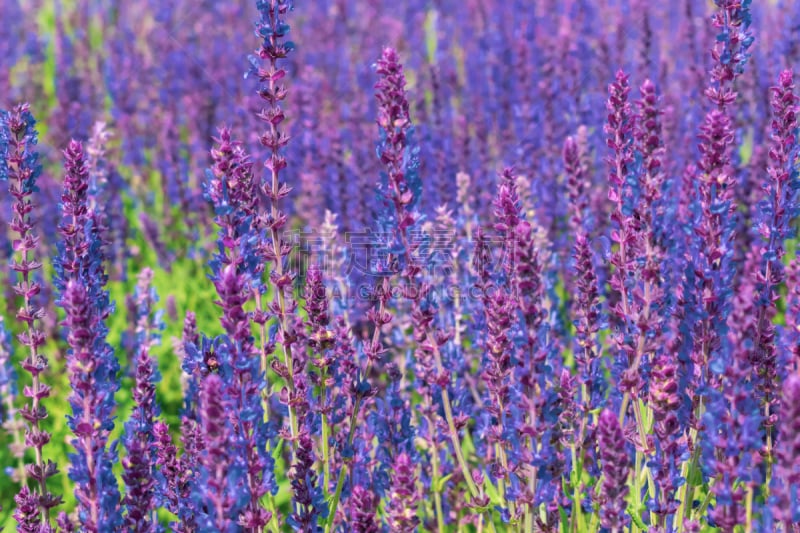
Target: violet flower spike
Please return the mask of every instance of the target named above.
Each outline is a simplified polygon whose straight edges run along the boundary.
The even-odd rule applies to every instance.
[[[185,447],[183,456],[179,457],[177,448],[172,442],[167,424],[160,421],[155,423],[153,427],[154,441],[156,453],[156,464],[158,468],[158,484],[157,491],[160,504],[179,517],[179,521],[170,525],[174,530],[186,533],[197,530],[196,515],[198,514],[191,493],[197,463],[186,463],[192,453],[191,445]],[[191,438],[193,429],[187,421],[182,427],[182,437]]]
[[[640,355],[637,350],[639,308],[633,293],[641,274],[638,260],[641,249],[641,229],[638,213],[638,179],[632,177],[637,170],[634,166],[634,148],[633,144],[634,116],[628,98],[630,89],[627,76],[619,70],[615,82],[609,86],[609,97],[606,105],[608,112],[608,122],[605,128],[608,146],[613,152],[607,160],[609,168],[609,183],[608,196],[615,208],[610,218],[616,225],[611,234],[611,241],[617,246],[610,261],[614,268],[610,282],[611,289],[619,294],[619,300],[610,308],[617,321],[614,343],[616,349],[615,376],[619,383],[619,390],[624,393],[620,415],[624,419],[630,398],[636,398],[643,385],[639,371]]]
[[[96,228],[91,224],[88,203],[89,176],[81,143],[72,140],[64,152],[66,173],[61,200],[61,212],[59,254],[54,263],[55,273],[54,285],[61,292],[58,304],[65,310],[66,317],[64,322],[69,348],[67,364],[72,392],[70,399],[73,414],[67,419],[75,438],[72,443],[77,453],[71,456],[70,478],[76,483],[76,492],[83,528],[93,533],[121,526],[120,496],[112,469],[116,459],[116,451],[106,449],[110,431],[113,427],[114,393],[120,388],[117,374],[119,366],[111,348],[105,341],[107,330],[105,320],[111,309],[104,287],[106,278],[102,253]]]
[[[392,482],[386,510],[388,523],[392,531],[400,533],[411,533],[415,531],[419,521],[416,511],[417,498],[415,466],[409,455],[401,452],[395,459],[393,466]]]
[[[257,35],[262,41],[258,52],[258,59],[250,57],[261,85],[258,93],[265,105],[257,115],[269,128],[260,136],[260,144],[270,152],[264,164],[270,176],[262,185],[262,192],[270,200],[270,211],[259,214],[258,227],[267,230],[268,238],[263,244],[261,253],[266,260],[272,264],[270,275],[274,297],[271,308],[277,319],[279,327],[278,341],[283,355],[284,377],[290,393],[294,390],[294,361],[292,352],[296,337],[293,327],[293,317],[297,307],[291,296],[291,288],[296,275],[290,268],[287,257],[291,249],[288,243],[283,239],[282,232],[288,221],[288,215],[281,210],[281,201],[288,197],[292,189],[290,185],[281,181],[281,174],[288,164],[283,154],[289,141],[289,135],[280,129],[286,117],[282,105],[289,91],[282,81],[288,73],[281,65],[294,49],[294,44],[286,39],[291,28],[285,19],[293,6],[291,0],[258,0],[256,4],[261,17],[257,24]],[[289,432],[295,438],[298,434],[299,422],[294,412],[294,407],[289,405]],[[268,62],[267,67],[257,67],[260,59]]]
[[[653,367],[651,371],[648,404],[653,411],[656,453],[652,466],[654,479],[658,486],[657,503],[654,512],[658,515],[661,527],[668,527],[667,523],[669,516],[675,513],[678,507],[676,496],[677,490],[684,481],[681,476],[680,470],[684,447],[681,437],[681,428],[678,418],[678,411],[681,405],[678,377],[678,368],[670,355],[662,352],[653,362]]]
[[[587,414],[593,407],[594,398],[602,391],[597,390],[602,383],[599,373],[599,350],[597,334],[601,326],[598,280],[593,259],[588,232],[585,226],[585,212],[588,207],[586,196],[585,170],[580,158],[579,146],[575,140],[570,137],[564,143],[563,156],[570,196],[571,222],[575,236],[573,251],[573,283],[577,292],[573,308],[575,317],[573,321],[576,329],[574,354],[581,385],[581,403],[580,408],[584,417],[578,442],[582,444]]]
[[[38,140],[34,119],[27,104],[20,104],[10,112],[0,110],[0,181],[8,183],[8,190],[13,199],[13,215],[8,227],[19,235],[14,244],[14,257],[10,266],[17,274],[17,283],[14,287],[15,294],[23,300],[16,317],[25,328],[18,338],[28,349],[28,356],[20,366],[32,376],[32,384],[22,392],[31,401],[20,410],[20,414],[27,422],[25,445],[35,452],[35,462],[27,467],[28,475],[36,481],[36,488],[32,492],[23,486],[18,495],[16,517],[21,533],[39,533],[51,530],[50,518],[52,509],[61,503],[61,497],[53,494],[47,489],[47,480],[58,472],[57,466],[49,460],[45,460],[43,450],[50,440],[50,434],[41,429],[40,423],[48,416],[42,401],[50,396],[50,387],[41,382],[41,375],[48,366],[47,359],[40,349],[45,343],[44,333],[39,329],[45,311],[33,302],[43,288],[33,277],[42,266],[35,256],[40,239],[35,230],[31,214],[34,207],[32,198],[41,169],[35,149]]]
[[[248,477],[237,479],[248,496],[247,501],[228,510],[242,526],[255,528],[265,527],[273,515],[262,506],[261,499],[265,495],[278,489],[272,478],[272,458],[261,443],[271,438],[264,421],[264,405],[261,400],[263,390],[266,386],[263,353],[260,365],[251,331],[251,318],[244,308],[253,293],[261,294],[258,248],[261,234],[252,227],[257,209],[257,184],[251,162],[239,143],[232,139],[227,129],[222,129],[211,154],[213,165],[207,173],[205,196],[213,204],[218,232],[218,252],[211,260],[212,280],[220,299],[215,303],[222,308],[221,323],[226,332],[229,345],[230,366],[221,368],[227,377],[224,390],[226,398],[233,410],[232,419],[237,421],[233,426],[239,461],[236,466],[247,471]]]
[[[783,71],[780,76],[778,86],[772,88],[772,135],[769,156],[768,174],[770,179],[765,188],[767,199],[763,213],[765,220],[759,228],[766,240],[761,251],[763,270],[758,271],[754,281],[760,291],[755,322],[754,353],[750,356],[751,363],[757,366],[759,383],[758,390],[763,396],[766,427],[770,428],[774,422],[774,416],[770,416],[771,407],[777,401],[779,382],[779,364],[773,319],[777,311],[776,302],[780,296],[778,290],[785,277],[783,262],[785,240],[794,233],[790,228],[790,222],[800,211],[797,201],[797,190],[800,186],[800,171],[796,165],[794,151],[797,146],[798,117],[798,99],[791,71]],[[768,428],[768,447],[771,433]]]
[[[380,524],[376,514],[379,501],[378,496],[373,489],[358,485],[353,487],[350,499],[350,509],[349,513],[352,517],[351,526],[354,533],[378,533],[380,530]]]
[[[625,513],[626,505],[625,499],[629,492],[628,479],[631,469],[630,459],[624,445],[625,440],[617,417],[612,411],[605,409],[600,415],[598,423],[598,449],[603,476],[601,485],[600,516],[601,524],[615,533],[620,533],[627,525],[630,519]]]
[[[210,374],[202,383],[200,395],[200,415],[203,441],[205,449],[201,457],[201,461],[207,476],[203,481],[203,487],[197,489],[202,491],[208,510],[208,524],[201,524],[225,533],[230,531],[234,523],[230,516],[229,510],[233,507],[234,497],[230,490],[228,474],[231,464],[231,451],[232,446],[231,429],[227,423],[226,408],[223,392],[223,381],[218,374]]]
[[[89,294],[84,284],[78,280],[69,280],[59,302],[67,314],[63,324],[69,333],[67,339],[70,348],[68,367],[73,393],[70,398],[73,414],[67,418],[75,437],[72,443],[78,453],[71,456],[70,478],[77,484],[75,494],[82,518],[81,526],[87,531],[101,532],[121,525],[120,496],[112,469],[116,459],[115,453],[105,449],[113,422],[112,418],[96,419],[96,413],[104,413],[103,405],[108,395],[112,395],[116,387],[108,385],[104,377],[104,367],[108,359],[103,357],[104,351],[95,349],[98,344],[96,334],[99,317],[94,313]]]
[[[696,298],[700,305],[701,319],[697,321],[692,333],[693,349],[691,355],[693,375],[688,387],[692,402],[692,428],[688,439],[694,450],[686,469],[687,482],[680,498],[686,516],[690,518],[693,489],[689,470],[697,467],[700,453],[717,479],[712,489],[717,498],[717,504],[710,515],[723,530],[745,522],[746,514],[743,504],[745,485],[757,485],[758,471],[745,466],[759,460],[760,412],[754,406],[747,366],[740,360],[731,360],[724,341],[728,333],[727,323],[732,309],[731,287],[734,283],[735,266],[732,258],[736,207],[734,196],[736,182],[732,154],[735,138],[732,106],[737,98],[733,83],[743,72],[752,38],[749,34],[751,18],[749,1],[715,0],[717,10],[712,17],[712,26],[720,30],[712,50],[711,84],[705,92],[713,107],[707,113],[700,128],[700,159],[694,189],[699,212],[694,221],[696,236],[690,244],[690,260],[696,281]],[[744,483],[736,483],[737,476],[743,478]]]
[[[800,372],[800,255],[797,255],[790,263],[787,269],[787,276],[786,282],[788,291],[787,300],[785,339],[789,353],[789,359],[786,363],[788,372],[793,371]]]
[[[155,389],[158,378],[157,365],[150,352],[160,326],[152,315],[157,296],[151,287],[153,272],[146,267],[139,275],[134,298],[136,306],[136,342],[134,350],[134,373],[135,385],[133,391],[134,409],[130,419],[126,424],[123,442],[127,454],[123,461],[123,477],[127,490],[123,503],[125,510],[125,527],[130,531],[148,533],[156,530],[155,467],[156,460],[153,426],[159,413],[156,402]]]

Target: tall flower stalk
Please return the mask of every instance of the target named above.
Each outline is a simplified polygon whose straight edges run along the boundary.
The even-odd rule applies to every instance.
[[[59,256],[55,263],[56,276],[54,283],[61,293],[59,304],[64,308],[66,317],[63,323],[67,331],[69,379],[73,392],[70,398],[73,414],[67,421],[75,436],[73,443],[77,453],[73,455],[70,476],[76,483],[76,495],[83,527],[88,531],[104,531],[121,526],[120,497],[112,468],[116,460],[116,451],[107,448],[109,433],[113,429],[114,395],[119,388],[117,374],[119,367],[112,348],[106,342],[107,329],[105,322],[111,310],[105,283],[104,259],[97,229],[94,225],[88,205],[89,174],[82,145],[72,140],[65,151],[65,178],[61,204],[62,217],[59,229],[62,237]]]
[[[25,445],[34,452],[34,462],[27,467],[28,476],[36,482],[33,490],[24,484],[15,499],[18,505],[15,515],[20,531],[24,533],[38,533],[51,530],[51,510],[61,504],[61,497],[49,492],[46,481],[58,472],[56,464],[44,458],[44,449],[50,440],[50,434],[41,427],[48,414],[42,402],[50,396],[51,388],[41,381],[42,375],[48,367],[48,361],[41,349],[45,342],[45,336],[40,328],[45,312],[36,302],[43,287],[35,280],[35,274],[42,266],[36,254],[40,239],[34,227],[33,216],[34,205],[32,198],[41,169],[35,149],[38,139],[35,122],[27,104],[21,104],[9,112],[0,112],[0,181],[8,182],[8,190],[13,199],[11,220],[9,226],[18,236],[13,245],[14,253],[10,268],[18,274],[13,293],[23,301],[16,316],[24,328],[19,337],[20,343],[28,348],[28,355],[20,366],[31,375],[32,383],[22,393],[31,401],[20,410],[20,414],[27,423]]]
[[[625,450],[623,433],[617,418],[612,411],[606,409],[601,413],[598,423],[598,444],[603,475],[600,495],[600,523],[613,533],[621,533],[627,525],[630,519],[625,515],[626,504],[625,499],[629,492],[628,479],[631,472],[631,466],[627,451]]]
[[[125,509],[125,527],[129,532],[146,533],[156,531],[158,523],[156,515],[155,483],[156,459],[156,444],[153,433],[153,428],[159,412],[155,394],[156,383],[159,377],[156,364],[151,349],[158,337],[158,332],[161,326],[153,309],[157,297],[152,286],[153,272],[148,267],[139,274],[134,298],[136,315],[136,340],[133,353],[133,364],[135,385],[133,391],[134,409],[130,419],[126,425],[123,441],[127,454],[123,461],[123,477],[127,490],[123,502]]]
[[[575,333],[574,352],[576,371],[580,389],[578,405],[578,429],[572,440],[572,467],[576,474],[576,479],[580,480],[587,454],[593,451],[591,436],[595,434],[597,416],[591,413],[602,400],[603,386],[600,346],[598,336],[603,318],[600,309],[598,281],[586,220],[588,179],[580,157],[579,145],[574,138],[570,137],[564,142],[563,157],[570,198],[570,222],[575,232],[572,273],[574,287],[577,292],[573,305]],[[573,531],[581,527],[581,505],[575,505],[571,519]],[[580,481],[573,486],[573,498],[576,503],[582,499],[583,490]]]
[[[268,239],[263,244],[262,256],[273,265],[269,275],[273,288],[273,300],[270,310],[279,325],[277,340],[283,355],[280,374],[284,377],[290,394],[294,393],[295,364],[292,351],[297,338],[293,318],[297,305],[291,293],[295,276],[288,261],[291,247],[283,238],[282,232],[288,221],[288,216],[282,210],[281,202],[290,194],[292,187],[281,180],[281,174],[288,164],[283,153],[289,141],[289,135],[280,128],[286,117],[282,105],[288,94],[287,88],[282,81],[288,73],[281,65],[294,48],[293,42],[286,40],[290,30],[285,18],[292,7],[292,0],[258,0],[257,5],[261,17],[257,24],[257,35],[263,40],[258,53],[259,60],[267,60],[267,66],[257,68],[257,75],[262,85],[258,93],[265,105],[257,115],[269,128],[260,137],[261,144],[270,152],[264,164],[270,176],[262,185],[262,191],[270,201],[269,211],[261,215],[258,224],[267,231]],[[293,405],[288,405],[289,419],[289,434],[293,439],[297,437],[299,424]]]
[[[250,316],[244,309],[253,291],[260,291],[258,276],[258,233],[252,227],[257,208],[257,186],[251,162],[239,143],[234,141],[227,130],[223,129],[211,154],[214,164],[208,173],[209,179],[206,185],[206,196],[211,202],[216,213],[215,220],[219,228],[218,241],[219,251],[211,261],[212,273],[211,277],[219,297],[217,304],[222,308],[221,322],[230,344],[230,366],[222,369],[226,375],[224,392],[231,408],[235,441],[241,462],[240,466],[248,475],[239,481],[248,497],[244,508],[235,507],[234,511],[240,513],[239,521],[260,532],[274,515],[261,504],[262,497],[278,488],[272,482],[272,457],[267,454],[265,445],[271,438],[265,422],[261,395],[266,382],[251,332]]]
[[[704,419],[715,422],[723,416],[722,412],[707,413],[708,404],[713,402],[720,410],[726,404],[724,400],[711,398],[726,386],[733,390],[740,384],[730,381],[723,385],[725,371],[731,364],[723,347],[731,305],[728,287],[733,283],[732,249],[735,206],[735,178],[732,159],[732,149],[735,138],[732,107],[738,97],[733,83],[744,71],[753,37],[749,32],[751,22],[750,3],[737,0],[715,0],[716,10],[712,17],[712,26],[719,31],[712,50],[711,84],[704,93],[712,104],[700,127],[699,148],[701,156],[697,166],[695,202],[699,207],[699,217],[693,221],[697,237],[691,251],[693,266],[702,316],[694,327],[692,354],[693,373],[689,392],[692,399],[692,413],[689,445],[694,448],[692,458],[683,471],[685,479],[697,467],[701,447],[710,451],[716,438],[712,435],[700,446],[696,441]],[[687,518],[691,515],[692,482],[686,482],[682,499],[683,511]],[[726,475],[723,481],[715,485],[715,491],[723,491],[735,481]]]
[[[614,341],[617,352],[617,379],[624,396],[620,410],[620,418],[625,419],[629,399],[635,399],[642,386],[637,367],[635,339],[637,335],[636,324],[637,313],[633,296],[633,289],[637,283],[640,269],[637,261],[641,245],[640,227],[637,214],[638,180],[635,173],[633,136],[634,120],[632,107],[628,100],[630,89],[628,77],[624,72],[618,71],[615,82],[609,86],[609,96],[607,104],[608,120],[606,127],[607,143],[612,152],[608,159],[609,171],[609,197],[615,208],[611,216],[616,226],[611,236],[616,247],[611,260],[613,268],[610,286],[618,295],[618,301],[612,306],[611,310],[619,324]]]
[[[419,221],[420,215],[416,208],[420,200],[422,184],[419,174],[418,149],[414,143],[414,132],[405,91],[406,79],[396,51],[386,47],[377,63],[377,72],[381,79],[376,85],[376,97],[379,103],[378,118],[382,139],[378,152],[380,158],[386,169],[386,175],[381,190],[388,208],[384,213],[388,220],[384,220],[384,225],[391,229],[389,246],[391,251],[395,249],[403,265],[402,276],[411,291],[412,317],[415,323],[416,339],[420,344],[420,349],[431,356],[441,385],[441,398],[445,421],[456,458],[472,497],[477,498],[480,494],[465,459],[454,417],[448,388],[450,376],[443,363],[441,349],[452,337],[447,331],[433,331],[431,302],[422,303],[430,288],[418,279],[421,269],[416,252],[421,244],[410,239],[410,231]],[[429,319],[422,316],[431,313]]]
[[[765,188],[766,200],[763,214],[766,219],[761,227],[766,239],[761,248],[762,266],[754,280],[759,291],[755,322],[754,347],[750,360],[756,368],[759,392],[762,397],[765,424],[767,429],[767,457],[771,455],[772,432],[775,416],[773,405],[777,400],[779,389],[779,362],[773,318],[777,312],[776,302],[780,295],[778,290],[785,277],[783,262],[785,240],[792,235],[790,223],[799,211],[796,192],[800,185],[800,172],[792,158],[797,145],[798,119],[798,98],[791,71],[784,71],[780,75],[778,85],[772,88],[772,131],[768,170],[769,180]]]

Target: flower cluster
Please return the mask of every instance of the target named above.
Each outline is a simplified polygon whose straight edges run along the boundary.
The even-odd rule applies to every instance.
[[[800,263],[796,230],[800,208],[799,98],[792,69],[798,58],[798,8],[790,2],[687,1],[665,7],[636,2],[321,1],[309,6],[289,0],[255,0],[255,49],[243,80],[240,37],[247,2],[61,2],[43,18],[33,2],[0,0],[0,12],[15,19],[0,29],[0,105],[24,95],[34,101],[0,113],[0,409],[0,495],[0,526],[24,532],[452,532],[481,531],[602,533],[796,532],[800,526]],[[42,109],[42,144],[29,109]]]

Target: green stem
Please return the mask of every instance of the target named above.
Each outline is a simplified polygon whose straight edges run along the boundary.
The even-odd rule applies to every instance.
[[[438,456],[436,443],[434,441],[431,451],[432,481],[434,501],[434,509],[437,525],[437,531],[440,533],[445,533],[445,527],[442,507],[440,479]],[[434,427],[432,424],[430,427]]]
[[[340,499],[347,467],[346,461],[342,466],[338,476],[336,489],[329,510],[329,514],[326,525],[325,531],[329,532],[332,528],[336,512]],[[357,395],[350,418],[350,423],[347,444],[348,449],[351,446],[354,438],[357,418],[362,402],[362,395]],[[373,345],[377,342],[379,338],[380,332],[379,328],[376,326],[373,336]],[[366,379],[371,369],[371,361],[368,360],[365,368],[364,379]],[[379,316],[382,315],[385,309],[383,302],[381,302],[380,307]]]
[[[639,474],[642,464],[643,453],[638,449],[635,454],[635,460],[634,473],[632,481],[633,488],[631,496],[631,500],[637,504],[628,509],[631,514],[638,513],[641,495],[640,478]],[[637,533],[641,530],[636,523],[636,521],[632,521],[631,528],[631,533]]]
[[[345,474],[347,467],[347,463],[343,463],[338,479],[337,484],[330,508],[329,515],[326,522],[325,528],[325,532],[329,533],[332,529],[335,520],[335,516],[343,487]]]
[[[748,486],[746,494],[745,507],[746,505],[746,514],[745,533],[752,533],[753,507],[753,488],[750,486]]]
[[[684,477],[685,481],[683,489],[684,497],[680,499],[681,503],[679,509],[678,517],[680,517],[682,509],[683,518],[686,519],[691,519],[691,514],[693,494],[693,487],[690,481],[692,473],[696,470],[699,459],[699,446],[695,440],[694,447],[695,445],[690,461],[686,467],[686,472]],[[683,520],[679,521],[679,533],[682,529]]]
[[[580,486],[582,475],[582,459],[579,459],[579,455],[577,451],[577,444],[573,442],[570,449],[571,449],[572,464],[574,465],[573,486],[573,511],[570,520],[570,529],[572,533],[577,533],[582,530],[582,516]]]
[[[327,415],[323,414],[321,418],[322,430],[322,452],[323,470],[324,490],[326,494],[328,493],[330,480],[329,444],[328,426]]]
[[[279,533],[280,529],[278,524],[276,508],[274,497],[271,493],[268,492],[267,497],[267,507],[271,514],[271,517],[268,523],[269,528],[275,533]]]

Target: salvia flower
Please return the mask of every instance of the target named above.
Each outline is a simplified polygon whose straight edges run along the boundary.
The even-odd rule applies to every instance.
[[[664,245],[666,237],[665,211],[662,198],[666,178],[663,166],[665,152],[661,119],[663,115],[654,83],[646,79],[640,88],[641,99],[637,102],[638,112],[634,132],[636,150],[641,156],[641,204],[638,212],[640,219],[641,242],[644,265],[641,272],[641,282],[634,291],[634,297],[640,310],[638,318],[638,325],[640,347],[637,346],[637,357],[656,352],[661,344],[660,340],[664,315],[666,311],[664,291],[662,285],[663,276],[662,271],[665,252]]]
[[[635,397],[643,385],[638,370],[640,362],[636,342],[638,335],[637,322],[639,310],[633,293],[641,273],[638,261],[642,244],[638,200],[640,188],[634,157],[634,117],[631,105],[628,100],[630,89],[627,75],[619,70],[615,82],[609,86],[609,96],[607,104],[608,122],[605,128],[608,147],[613,151],[607,160],[609,168],[609,198],[615,207],[611,217],[616,226],[611,233],[611,238],[616,247],[610,262],[614,268],[610,282],[611,287],[618,297],[611,310],[616,319],[616,367],[621,390],[628,397]]]
[[[0,0],[0,12],[14,23],[0,24],[0,101],[31,93],[48,116],[46,151],[36,147],[33,120],[24,106],[0,118],[0,216],[0,315],[0,379],[2,519],[21,531],[336,532],[475,530],[696,533],[706,530],[799,532],[795,380],[800,361],[800,259],[795,259],[799,150],[796,87],[787,68],[800,59],[800,3],[795,0],[683,0],[654,8],[648,1],[319,1],[295,21],[292,0],[250,0],[258,13],[251,62],[254,91],[237,82],[237,27],[248,6],[242,1],[57,2],[54,13],[55,62],[43,62],[37,3]],[[164,306],[124,278],[128,267],[140,273],[155,255],[163,267],[151,280],[170,289]],[[154,347],[161,327],[155,304],[177,329],[179,310],[187,317],[173,351]],[[166,417],[158,420],[155,355],[170,379],[159,395]],[[180,359],[184,382],[177,388],[173,354]],[[68,512],[50,509],[63,489]],[[96,121],[92,115],[113,120],[115,135]],[[128,406],[118,427],[115,397]],[[115,313],[111,293],[125,303],[127,313]],[[56,456],[65,475],[50,478]],[[103,48],[90,43],[101,26]],[[35,148],[49,161],[40,172]],[[121,381],[117,357],[127,363]]]
[[[231,509],[235,503],[235,496],[234,492],[240,471],[232,465],[231,447],[233,443],[231,427],[227,422],[226,405],[223,393],[223,380],[218,374],[212,374],[203,380],[200,393],[200,416],[204,449],[200,459],[204,472],[196,489],[201,495],[205,511],[203,517],[199,517],[201,531],[218,531],[227,533],[235,530],[235,521],[231,516]]]
[[[63,190],[61,198],[61,222],[59,226],[59,231],[63,240],[61,253],[56,263],[56,286],[63,291],[68,280],[84,280],[88,274],[88,253],[90,244],[87,238],[87,225],[89,220],[88,195],[89,184],[88,179],[89,175],[82,144],[72,139],[64,152],[65,160],[65,176]]]
[[[393,462],[392,482],[386,512],[390,529],[399,533],[413,533],[419,523],[416,510],[417,498],[415,466],[408,454],[400,452]]]
[[[135,385],[133,391],[134,409],[130,419],[126,424],[123,442],[127,454],[123,460],[123,477],[127,490],[123,502],[125,509],[125,528],[131,531],[142,532],[156,531],[157,523],[154,515],[156,507],[155,463],[156,447],[153,435],[153,426],[159,413],[159,409],[156,403],[155,388],[159,378],[156,363],[151,352],[152,346],[158,337],[159,326],[158,315],[154,315],[153,307],[157,299],[155,291],[151,286],[153,274],[150,269],[144,269],[139,276],[134,298],[136,306],[136,339],[133,364]]]
[[[105,340],[107,330],[105,320],[110,310],[107,294],[104,290],[105,278],[103,259],[98,236],[90,220],[87,196],[88,176],[82,145],[72,140],[66,149],[65,178],[61,204],[62,216],[59,228],[62,240],[59,244],[60,253],[55,262],[55,285],[61,292],[59,304],[66,312],[64,324],[70,349],[68,356],[68,370],[73,393],[70,399],[72,414],[67,420],[75,436],[73,443],[77,452],[72,458],[70,477],[76,484],[76,497],[79,503],[79,515],[83,527],[88,531],[102,531],[120,526],[119,493],[112,467],[116,460],[116,452],[106,448],[110,432],[113,428],[114,394],[119,388],[117,376],[118,364],[111,348]]]
[[[88,531],[102,531],[120,526],[119,494],[112,468],[116,458],[116,452],[106,449],[109,433],[113,427],[109,403],[113,406],[113,394],[118,385],[107,379],[107,366],[114,368],[107,360],[102,340],[97,338],[97,322],[102,319],[95,314],[88,290],[80,280],[69,280],[59,303],[65,309],[66,317],[63,323],[69,333],[67,339],[70,349],[68,366],[73,394],[70,399],[73,412],[68,421],[75,436],[73,443],[77,452],[72,458],[70,476],[76,484],[76,494],[82,526]]]
[[[583,227],[585,220],[588,203],[586,195],[588,182],[588,176],[584,176],[584,169],[580,156],[578,144],[574,137],[567,137],[563,145],[562,157],[567,178],[567,188],[570,201],[570,227],[572,231],[577,232]]]
[[[303,432],[299,436],[294,455],[295,461],[287,474],[292,486],[295,511],[288,517],[288,523],[298,531],[316,531],[317,518],[324,518],[327,514],[328,509],[321,489],[318,484],[317,475],[314,468],[316,458],[313,449],[313,441],[309,433]]]
[[[262,292],[257,248],[260,244],[260,234],[253,225],[257,209],[257,187],[251,163],[240,144],[232,139],[228,130],[223,129],[211,154],[214,165],[207,173],[206,196],[212,203],[216,214],[215,221],[219,227],[218,240],[218,252],[210,263],[212,270],[211,277],[219,297],[217,303],[222,309],[221,323],[230,343],[230,367],[226,369],[225,398],[233,408],[232,418],[237,421],[233,426],[241,466],[247,473],[247,477],[239,480],[246,484],[242,489],[249,497],[244,507],[238,506],[228,511],[233,514],[240,513],[237,521],[259,529],[269,522],[271,515],[260,503],[261,497],[278,488],[272,484],[272,458],[259,443],[269,438],[268,429],[264,422],[264,407],[261,398],[265,386],[264,363],[259,361],[251,330],[251,318],[244,309],[252,294]]]
[[[653,510],[662,520],[662,525],[666,525],[667,517],[677,510],[676,490],[683,482],[680,471],[680,464],[685,452],[681,437],[682,428],[677,415],[682,401],[679,390],[678,367],[672,357],[666,353],[662,353],[654,360],[652,370],[650,374],[649,405],[653,412],[656,449],[655,458],[651,464],[655,480],[658,485],[658,493],[655,506]]]
[[[783,342],[787,347],[789,354],[789,360],[786,361],[787,369],[791,369],[800,370],[800,255],[798,255],[790,262],[787,272],[787,283],[788,293],[787,298],[786,327]]]
[[[183,373],[182,373],[184,396],[184,400],[183,409],[185,414],[196,417],[200,377],[197,373],[186,373],[190,350],[194,349],[196,351],[200,340],[197,328],[196,315],[191,311],[187,311],[184,320],[182,335],[180,340],[175,339],[175,353],[181,357]]]
[[[752,41],[746,34],[750,22],[749,3],[733,2],[729,0],[716,0],[717,10],[713,16],[713,25],[721,30],[712,53],[715,60],[711,73],[712,83],[705,93],[714,106],[706,115],[700,127],[699,140],[700,160],[697,165],[696,201],[699,206],[699,219],[693,221],[697,238],[692,252],[694,269],[697,277],[698,294],[702,294],[703,318],[695,328],[692,361],[696,369],[691,389],[699,392],[701,399],[707,384],[714,384],[725,370],[726,360],[721,350],[730,304],[728,294],[733,275],[731,246],[733,226],[735,180],[732,167],[731,150],[734,140],[733,126],[729,108],[736,100],[736,93],[732,88],[732,82],[741,73],[747,58],[746,49]],[[697,396],[694,400],[695,410],[699,401]]]
[[[784,269],[782,259],[784,255],[784,240],[791,235],[789,223],[798,213],[797,190],[800,186],[800,173],[794,160],[797,143],[797,105],[798,101],[791,71],[783,71],[780,76],[778,86],[772,88],[772,140],[769,152],[768,174],[770,179],[765,188],[766,198],[762,208],[763,221],[758,230],[767,239],[761,249],[762,267],[758,270],[754,280],[758,291],[757,310],[755,315],[754,347],[750,363],[757,367],[759,387],[767,413],[777,398],[779,385],[778,379],[779,365],[773,320],[777,311],[775,302],[779,297],[778,288],[784,281]],[[765,423],[770,427],[774,421],[768,415]]]
[[[357,484],[352,490],[350,498],[350,515],[352,518],[350,524],[354,533],[378,533],[380,530],[380,524],[376,516],[378,497],[374,490]]]
[[[406,95],[406,79],[397,52],[391,48],[385,48],[378,62],[376,71],[380,78],[375,86],[378,105],[378,124],[381,135],[381,140],[378,146],[378,155],[386,170],[381,190],[386,208],[381,216],[388,230],[392,231],[394,242],[390,243],[390,251],[395,253],[398,246],[405,248],[406,254],[410,253],[405,237],[407,230],[417,222],[419,217],[414,208],[420,199],[422,184],[419,174],[418,148],[413,141],[414,132],[410,117],[409,104]]]
[[[260,502],[262,497],[277,488],[272,479],[272,458],[261,444],[270,438],[269,429],[264,422],[263,408],[260,400],[264,379],[254,347],[249,318],[243,308],[250,294],[246,276],[236,271],[233,263],[224,268],[215,282],[220,299],[218,303],[223,309],[222,323],[230,343],[229,365],[226,369],[225,395],[232,411],[231,418],[237,422],[233,427],[238,456],[248,476],[240,481],[248,483],[242,488],[248,496],[247,506],[241,510],[243,518],[254,527],[263,527],[270,520],[270,513],[264,509]]]
[[[292,0],[258,0],[256,4],[260,14],[256,33],[261,42],[257,58],[251,56],[250,61],[261,84],[258,93],[265,105],[257,115],[265,124],[267,129],[260,137],[260,143],[269,153],[264,163],[269,176],[262,184],[261,191],[269,199],[270,209],[258,216],[258,227],[264,229],[268,235],[261,246],[261,253],[264,259],[273,265],[269,276],[273,287],[273,301],[270,307],[279,327],[277,341],[283,354],[280,375],[286,380],[290,394],[294,388],[294,370],[293,345],[298,338],[294,330],[294,317],[297,306],[291,295],[291,288],[296,275],[287,259],[292,247],[285,241],[282,233],[288,221],[288,216],[283,210],[282,201],[289,196],[292,188],[288,183],[281,181],[282,171],[288,166],[284,153],[290,137],[281,127],[286,117],[282,104],[289,92],[284,82],[287,72],[282,65],[294,48],[294,43],[286,40],[290,30],[286,18],[292,7]],[[293,406],[289,405],[289,431],[292,436],[298,436],[298,422]],[[259,59],[268,61],[265,67],[259,66]]]
[[[26,446],[35,451],[36,462],[28,466],[28,475],[36,481],[37,488],[31,491],[24,487],[19,494],[18,507],[15,515],[22,533],[39,532],[38,524],[45,530],[49,530],[51,509],[59,505],[61,498],[48,491],[46,481],[58,472],[56,464],[44,459],[43,449],[50,440],[50,434],[41,428],[41,422],[48,416],[42,401],[50,396],[51,387],[41,382],[41,375],[48,366],[47,359],[40,349],[45,343],[44,333],[38,328],[46,312],[34,302],[42,289],[34,276],[42,265],[35,255],[40,240],[34,228],[32,213],[34,206],[32,197],[41,171],[35,146],[38,140],[34,119],[27,104],[21,104],[10,112],[0,111],[0,155],[0,181],[7,182],[9,192],[13,199],[12,216],[9,226],[18,236],[13,245],[15,255],[10,267],[17,273],[17,283],[14,287],[15,295],[23,300],[16,317],[25,329],[18,339],[29,351],[21,367],[32,375],[32,384],[22,392],[31,402],[19,411],[28,424],[25,439]]]
[[[602,525],[612,531],[619,532],[626,526],[630,519],[625,513],[626,505],[625,499],[629,491],[628,484],[628,479],[631,469],[630,459],[624,444],[625,440],[616,414],[606,408],[600,415],[598,423],[598,449],[603,477],[601,485],[600,504],[600,517]]]

